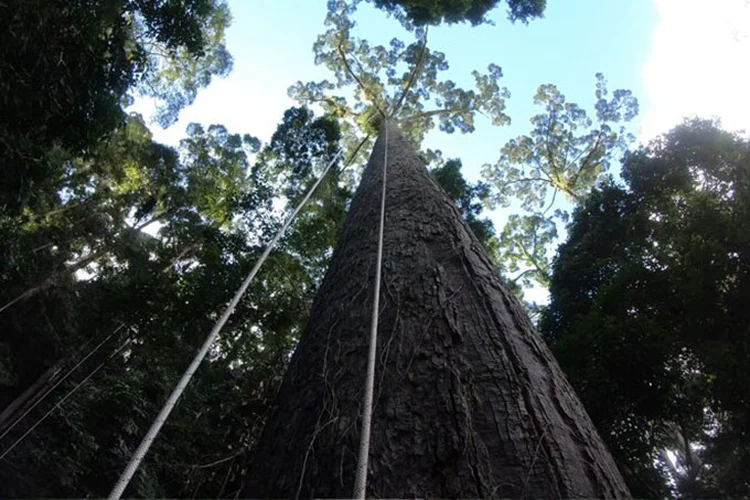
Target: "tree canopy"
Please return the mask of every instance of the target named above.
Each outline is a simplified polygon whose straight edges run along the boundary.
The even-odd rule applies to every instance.
[[[750,449],[747,434],[750,361],[747,300],[750,289],[750,267],[746,258],[750,249],[750,141],[722,130],[714,122],[696,119],[683,124],[650,145],[628,154],[623,166],[624,186],[611,181],[596,189],[576,211],[569,228],[569,238],[560,248],[550,283],[551,303],[543,315],[542,330],[626,474],[635,496],[665,496],[674,487],[680,495],[692,497],[744,497],[750,492],[746,472],[750,463]]]
[[[513,202],[520,203],[523,212],[511,214],[500,236],[500,259],[514,276],[513,281],[526,287],[535,283],[548,286],[554,244],[558,236],[558,224],[567,222],[569,216],[568,209],[560,203],[563,199],[574,205],[583,202],[597,182],[603,179],[617,153],[624,153],[633,139],[623,124],[633,119],[638,111],[638,101],[629,90],[617,89],[610,95],[604,75],[596,74],[595,113],[593,119],[583,107],[569,101],[555,85],[547,84],[539,86],[534,98],[534,104],[545,110],[531,118],[532,129],[529,134],[512,139],[502,148],[497,163],[483,166],[483,174],[493,188],[491,199],[492,204],[507,207]]]
[[[394,37],[387,46],[375,45],[355,35],[356,22],[354,17],[359,1],[331,0],[328,4],[328,13],[325,21],[326,31],[318,37],[313,47],[316,64],[325,66],[333,75],[333,81],[298,82],[289,89],[289,94],[301,104],[308,106],[319,105],[328,113],[341,119],[343,132],[348,151],[352,152],[364,137],[366,141],[364,151],[369,149],[380,120],[384,118],[395,119],[415,147],[419,147],[426,133],[437,124],[442,131],[452,133],[457,130],[465,134],[474,130],[474,120],[477,114],[485,115],[494,126],[508,123],[509,118],[505,113],[505,101],[510,93],[499,84],[503,69],[494,64],[489,65],[486,73],[472,72],[475,88],[470,90],[464,89],[442,75],[449,67],[444,54],[427,47],[428,35],[426,28],[415,29],[415,40],[409,44]]]
[[[55,192],[56,187],[47,181],[57,175],[46,155],[66,151],[78,155],[85,154],[102,138],[122,125],[125,119],[121,105],[136,94],[154,97],[160,103],[159,120],[165,124],[174,123],[179,110],[193,101],[199,88],[208,85],[214,75],[225,75],[231,68],[231,59],[224,45],[224,32],[231,18],[227,7],[221,0],[66,1],[13,0],[0,5],[0,52],[0,107],[0,153],[6,164],[0,177],[0,205],[7,210],[17,210],[43,191]]]
[[[469,22],[474,26],[486,21],[486,14],[500,3],[501,0],[373,0],[377,6],[397,16],[404,16],[416,25],[465,22]],[[541,17],[546,6],[546,0],[507,0],[507,15],[509,20],[527,22],[534,17]]]
[[[505,7],[509,21],[526,23],[544,15],[546,0],[370,0],[402,24],[406,38],[378,44],[359,36],[357,14],[361,0],[328,0],[324,29],[313,46],[315,62],[329,71],[328,79],[295,83],[288,93],[298,103],[279,116],[275,133],[265,140],[216,124],[191,123],[176,147],[156,142],[149,126],[171,126],[202,89],[233,68],[225,37],[232,18],[225,0],[3,0],[0,4],[0,452],[0,497],[98,497],[107,492],[222,309],[285,218],[329,163],[333,167],[271,256],[210,353],[138,474],[131,493],[143,497],[235,497],[250,473],[245,455],[256,443],[327,268],[363,165],[384,118],[394,122],[417,151],[430,131],[470,133],[482,124],[501,126],[510,123],[500,64],[471,72],[468,87],[451,71],[446,55],[430,46],[430,28],[441,23],[485,24],[492,9]],[[555,84],[543,84],[536,91],[530,131],[508,141],[477,182],[459,158],[444,160],[440,151],[420,151],[431,177],[449,196],[500,274],[520,298],[530,286],[550,287],[551,301],[541,312],[540,329],[616,458],[634,494],[640,497],[747,497],[750,493],[749,317],[750,279],[750,141],[710,120],[693,119],[644,147],[635,147],[627,125],[638,114],[638,102],[630,90],[610,90],[603,74],[596,75],[592,110],[569,100]],[[146,117],[126,111],[137,98],[154,102],[154,116]],[[508,223],[497,231],[485,210],[502,207]],[[567,241],[553,251],[567,223]],[[612,174],[621,159],[621,177]]]
[[[294,177],[301,186],[306,185],[339,139],[335,123],[327,125],[328,135],[318,133],[324,121],[305,110],[289,109],[272,142],[259,151],[258,139],[229,133],[223,126],[191,126],[178,151],[153,142],[140,117],[130,117],[126,129],[99,145],[90,159],[69,161],[65,200],[49,199],[46,212],[1,216],[3,301],[7,306],[0,316],[3,334],[0,364],[2,402],[5,407],[52,366],[64,371],[104,338],[106,346],[62,387],[68,390],[122,341],[129,339],[127,350],[106,366],[103,375],[35,431],[11,456],[13,467],[2,467],[3,496],[101,496],[111,485],[161,403],[214,320],[214,316],[242,279],[280,222],[272,200],[291,195],[285,179]],[[266,408],[320,276],[344,212],[348,192],[337,186],[337,169],[318,195],[326,202],[307,206],[300,223],[271,257],[269,274],[254,284],[195,382],[195,392],[187,397],[168,437],[153,449],[155,461],[144,470],[136,491],[143,496],[220,495],[225,476],[239,480],[241,455],[257,433]],[[3,440],[3,452],[33,422],[25,420]],[[228,456],[237,457],[215,467],[205,465]],[[156,223],[156,234],[140,230]],[[293,170],[292,166],[308,164],[308,171]],[[0,430],[11,423],[0,419]],[[248,159],[258,151],[257,161]]]

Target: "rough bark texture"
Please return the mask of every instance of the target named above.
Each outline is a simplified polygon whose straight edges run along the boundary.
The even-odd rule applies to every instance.
[[[517,300],[504,286],[477,241],[448,197],[435,183],[397,128],[388,124],[388,185],[378,355],[368,487],[370,497],[624,497],[630,495],[613,461],[585,411],[542,339],[534,330]],[[359,418],[366,367],[367,337],[371,310],[379,202],[385,140],[381,131],[319,294],[254,455],[244,495],[252,497],[351,497],[354,480],[359,436]]]

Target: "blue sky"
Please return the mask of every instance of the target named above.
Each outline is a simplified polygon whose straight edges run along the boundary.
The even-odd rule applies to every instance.
[[[430,133],[422,147],[442,150],[445,158],[461,157],[466,177],[473,181],[480,179],[481,165],[496,161],[499,150],[509,138],[529,132],[531,116],[539,111],[532,104],[532,96],[539,84],[555,83],[568,99],[591,111],[596,72],[603,72],[611,89],[629,88],[640,101],[641,114],[631,123],[631,131],[644,141],[666,131],[689,115],[720,117],[728,129],[750,128],[750,0],[549,0],[545,16],[526,25],[506,22],[503,3],[489,15],[497,25],[476,27],[465,25],[442,26],[430,29],[429,47],[444,52],[451,67],[445,76],[471,88],[471,70],[484,70],[491,61],[504,68],[504,85],[512,92],[506,106],[513,123],[499,129],[480,119],[473,135]],[[182,113],[178,123],[166,131],[153,127],[156,139],[176,146],[189,122],[224,124],[231,132],[248,133],[268,141],[286,109],[295,104],[287,95],[287,88],[295,82],[331,78],[326,69],[314,65],[312,45],[318,34],[324,31],[326,0],[229,0],[234,20],[227,34],[227,45],[234,58],[234,70],[227,78],[218,80],[200,92],[196,102]],[[409,43],[413,39],[393,20],[364,2],[355,16],[360,36],[376,44],[385,44],[395,36]],[[150,104],[140,100],[133,109],[150,114]],[[506,212],[490,214],[500,230]]]
[[[483,123],[473,135],[432,135],[425,146],[438,146],[451,156],[462,156],[471,176],[481,162],[493,161],[499,148],[508,138],[528,131],[528,120],[534,112],[530,99],[539,84],[555,83],[569,99],[586,106],[592,102],[595,72],[605,73],[611,88],[628,88],[640,99],[641,113],[632,130],[648,138],[667,130],[686,115],[719,116],[730,129],[750,128],[750,111],[750,0],[549,0],[545,17],[527,25],[507,23],[502,4],[490,14],[498,25],[474,28],[461,24],[430,29],[430,46],[446,53],[451,64],[450,77],[458,81],[468,78],[471,70],[485,68],[490,61],[503,67],[505,84],[513,94],[507,105],[514,124],[497,129]],[[189,122],[222,123],[234,132],[251,133],[263,139],[269,138],[285,109],[294,104],[287,96],[287,87],[298,80],[315,80],[329,76],[325,69],[314,66],[311,45],[323,28],[326,0],[230,0],[234,21],[228,32],[228,46],[236,61],[231,75],[202,90],[193,106],[184,111],[179,122],[167,131],[155,130],[157,139],[176,145]],[[405,34],[397,23],[364,3],[356,17],[364,35],[380,43]],[[134,109],[149,111],[148,103],[142,101]]]
[[[511,92],[507,113],[512,117],[512,126],[497,128],[479,119],[476,132],[472,135],[432,133],[424,146],[441,149],[447,157],[462,157],[468,178],[478,179],[481,164],[495,161],[499,149],[509,138],[526,132],[533,114],[532,97],[539,84],[554,83],[572,100],[586,106],[593,101],[594,73],[605,73],[611,88],[629,88],[639,96],[644,95],[639,72],[649,52],[651,34],[657,21],[656,10],[652,0],[632,0],[616,2],[596,0],[551,0],[544,18],[525,25],[508,23],[502,5],[490,13],[497,26],[472,27],[467,25],[442,26],[430,29],[430,47],[445,52],[451,67],[447,75],[458,83],[471,87],[471,70],[484,70],[492,61],[504,69],[504,84]],[[307,81],[330,77],[325,69],[315,66],[311,47],[318,34],[322,32],[326,5],[324,0],[271,0],[252,2],[230,1],[234,21],[227,35],[228,48],[235,58],[234,70],[228,78],[214,82],[209,88],[202,90],[195,104],[183,113],[179,122],[168,131],[157,131],[157,139],[174,144],[181,138],[188,122],[221,123],[236,132],[247,132],[267,140],[278,123],[284,110],[294,104],[287,96],[287,88],[298,80]],[[360,35],[375,43],[386,43],[395,36],[412,41],[396,21],[364,3],[356,15]]]

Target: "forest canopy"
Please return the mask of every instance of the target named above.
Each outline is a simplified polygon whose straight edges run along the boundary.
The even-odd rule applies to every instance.
[[[750,442],[746,431],[748,423],[747,372],[750,362],[747,299],[750,295],[750,267],[746,258],[750,249],[750,140],[722,130],[714,121],[696,119],[684,123],[651,144],[630,153],[623,163],[622,184],[610,181],[595,189],[573,215],[567,240],[558,251],[550,283],[551,301],[543,316],[541,328],[601,432],[632,478],[635,496],[666,496],[670,478],[679,495],[690,497],[743,497],[749,490]],[[668,449],[677,456],[674,460],[667,457]]]
[[[750,493],[750,389],[746,375],[750,370],[750,142],[745,135],[724,130],[716,119],[689,119],[645,145],[636,145],[631,126],[640,109],[634,92],[610,86],[604,74],[578,76],[591,87],[592,104],[572,102],[556,84],[538,82],[530,129],[498,145],[498,157],[482,167],[481,181],[468,174],[468,161],[422,147],[429,132],[470,134],[478,127],[505,127],[511,120],[500,50],[497,62],[462,76],[451,70],[447,55],[431,46],[430,26],[486,23],[493,9],[505,9],[509,22],[531,23],[544,15],[546,0],[372,0],[379,15],[396,17],[410,38],[377,45],[357,30],[357,1],[331,0],[312,52],[327,77],[309,81],[301,74],[288,93],[296,102],[277,117],[274,133],[265,139],[219,124],[190,123],[177,145],[160,144],[151,127],[172,126],[203,89],[232,70],[233,60],[226,47],[231,10],[224,0],[8,0],[0,3],[0,457],[0,497],[100,497],[108,492],[215,321],[282,224],[328,166],[330,170],[269,257],[205,359],[127,492],[136,497],[238,497],[251,473],[250,458],[272,411],[286,369],[300,341],[356,195],[354,191],[384,123],[395,123],[422,160],[434,182],[471,233],[481,254],[514,295],[533,321],[578,395],[635,498],[747,497]],[[523,302],[532,287],[549,288],[549,304]],[[154,116],[135,114],[130,106],[138,99],[153,100]],[[508,218],[501,227],[491,215],[498,206]]]
[[[447,23],[467,22],[476,25],[486,21],[486,13],[504,3],[500,0],[373,0],[376,5],[390,13],[405,15],[411,21],[417,25]],[[542,16],[546,5],[546,0],[507,0],[507,18],[513,22],[517,21],[528,22],[534,18]]]

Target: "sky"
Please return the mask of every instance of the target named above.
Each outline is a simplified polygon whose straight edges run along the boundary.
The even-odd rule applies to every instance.
[[[652,0],[629,0],[625,2],[603,2],[599,0],[550,0],[545,17],[525,25],[508,23],[502,4],[490,13],[497,26],[472,27],[467,25],[442,26],[430,29],[430,47],[445,53],[451,66],[448,75],[458,83],[471,86],[471,70],[484,70],[492,61],[503,68],[505,85],[511,92],[507,112],[512,118],[512,126],[497,128],[480,120],[475,133],[470,135],[434,133],[426,140],[425,147],[438,147],[451,157],[462,157],[469,177],[478,178],[481,164],[496,160],[498,150],[507,139],[526,132],[533,112],[532,97],[539,84],[554,83],[572,100],[584,105],[593,102],[595,72],[603,72],[613,88],[627,88],[643,96],[640,72],[649,50],[650,39],[656,23],[656,10]],[[222,123],[231,131],[251,134],[263,139],[270,138],[285,109],[295,104],[287,95],[287,88],[298,80],[307,81],[330,77],[326,69],[314,66],[312,45],[318,34],[324,31],[325,0],[233,0],[230,4],[234,20],[227,34],[227,45],[234,58],[234,69],[228,78],[217,80],[201,91],[195,103],[183,112],[178,123],[166,131],[156,130],[157,139],[176,145],[189,122]],[[386,43],[395,36],[412,41],[396,21],[364,3],[356,15],[360,35],[375,43]]]
[[[750,0],[656,0],[655,4],[659,21],[651,37],[650,50],[640,73],[648,106],[642,116],[641,124],[643,136],[652,137],[670,128],[685,115],[712,116],[720,118],[725,129],[750,131],[750,4]]]
[[[480,118],[473,134],[430,132],[422,147],[442,150],[445,158],[462,158],[464,175],[471,181],[480,180],[481,165],[496,162],[500,148],[511,138],[530,132],[530,118],[541,110],[533,106],[532,97],[539,85],[553,82],[570,101],[592,110],[596,72],[604,73],[610,89],[629,88],[640,101],[640,113],[629,127],[642,143],[668,130],[689,116],[716,117],[731,131],[750,127],[750,0],[548,0],[545,16],[526,25],[507,22],[503,3],[489,14],[496,26],[453,25],[430,28],[429,41],[430,49],[444,52],[451,67],[446,75],[460,85],[471,86],[471,70],[484,70],[491,61],[503,67],[503,83],[511,92],[506,112],[512,119],[510,126],[496,127]],[[227,45],[234,58],[233,73],[200,91],[195,103],[183,111],[177,124],[164,131],[153,125],[155,139],[176,146],[190,122],[224,124],[230,132],[249,133],[267,142],[287,108],[297,104],[288,97],[287,88],[298,80],[303,82],[331,78],[325,68],[315,66],[311,45],[324,28],[326,0],[229,0],[234,20],[227,34]],[[407,42],[413,41],[397,22],[364,2],[355,16],[359,30],[356,35],[384,45],[395,36]],[[150,115],[150,104],[140,99],[132,109]],[[506,213],[497,211],[490,214],[499,231]]]

